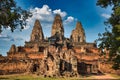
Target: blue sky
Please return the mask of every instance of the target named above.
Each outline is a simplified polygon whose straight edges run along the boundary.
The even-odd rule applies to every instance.
[[[27,26],[25,28],[22,32],[17,29],[12,34],[9,28],[5,30],[3,28],[3,32],[0,35],[0,54],[5,55],[6,55],[6,52],[8,52],[10,47],[12,44],[16,44],[16,46],[24,46],[24,42],[29,40],[32,28],[33,28],[34,23],[35,19],[39,19],[41,23],[44,32],[44,36],[46,37],[49,37],[51,34],[51,28],[55,14],[59,14],[62,16],[64,28],[65,30],[65,36],[68,37],[71,35],[71,31],[75,28],[77,20],[78,22],[79,20],[82,24],[86,34],[86,41],[89,42],[94,42],[94,40],[98,38],[98,33],[100,33],[104,32],[105,24],[104,26],[104,21],[108,19],[110,16],[111,12],[112,12],[110,7],[105,9],[101,8],[102,7],[96,6],[96,4],[97,0],[15,0],[18,6],[22,7],[23,9],[30,10],[33,14],[33,16],[27,20],[28,22]]]

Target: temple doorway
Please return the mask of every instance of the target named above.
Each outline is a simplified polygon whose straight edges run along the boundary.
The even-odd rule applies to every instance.
[[[43,52],[44,51],[44,47],[39,47],[39,52]]]
[[[79,75],[80,74],[86,74],[87,72],[87,65],[83,62],[79,63],[78,63],[77,67]]]
[[[33,69],[32,70],[33,72],[37,72],[39,68],[39,65],[37,64],[33,64]]]

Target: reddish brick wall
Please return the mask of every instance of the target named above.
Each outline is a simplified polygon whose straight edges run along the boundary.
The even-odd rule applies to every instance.
[[[31,53],[27,55],[29,56],[28,57],[31,59],[43,59],[44,58],[44,54],[43,53],[37,54],[39,53]]]

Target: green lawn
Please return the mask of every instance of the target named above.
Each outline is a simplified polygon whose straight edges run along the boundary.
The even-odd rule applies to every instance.
[[[62,78],[54,78],[56,77],[52,78],[46,77],[46,78],[38,76],[32,75],[1,75],[0,78],[0,80],[72,80],[85,79],[92,79],[92,77],[84,77],[76,78],[78,77],[74,78],[66,78],[68,77]]]

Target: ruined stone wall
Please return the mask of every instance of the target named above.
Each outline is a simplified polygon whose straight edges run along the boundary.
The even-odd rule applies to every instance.
[[[89,53],[100,54],[100,50],[97,48],[87,48],[87,52]]]
[[[18,59],[25,59],[26,58],[26,54],[23,52],[18,52],[14,53],[8,53],[7,57]]]
[[[75,52],[78,53],[86,53],[86,48],[84,47],[78,47],[80,48],[76,47],[78,48],[74,48]]]
[[[76,53],[91,53],[100,54],[100,50],[96,48],[92,48],[80,47],[75,47],[77,48],[72,48],[74,49]]]
[[[95,48],[93,47],[97,48],[95,43],[85,43],[73,42],[73,46],[76,47],[84,47],[91,48]]]
[[[15,54],[11,53],[9,53],[7,57],[12,58],[14,58],[18,60],[20,59],[24,59],[28,58],[33,59],[40,59],[44,57],[44,54],[40,52],[35,53],[37,52],[24,53],[26,52],[16,52]]]
[[[12,74],[19,73],[23,73],[27,72],[27,71],[29,68],[29,64],[24,62],[16,61],[12,61],[10,62],[4,63],[0,63],[0,74]]]
[[[120,75],[120,70],[118,69],[119,70],[114,70],[112,67],[113,64],[108,62],[100,62],[99,65],[99,70],[103,73],[109,73],[116,74]]]
[[[32,47],[34,48],[26,48],[28,47],[23,48],[24,51],[28,53],[35,52],[39,52],[39,48],[36,46]]]
[[[43,59],[44,58],[44,54],[42,53],[29,53],[27,56],[28,58],[33,59]]]

